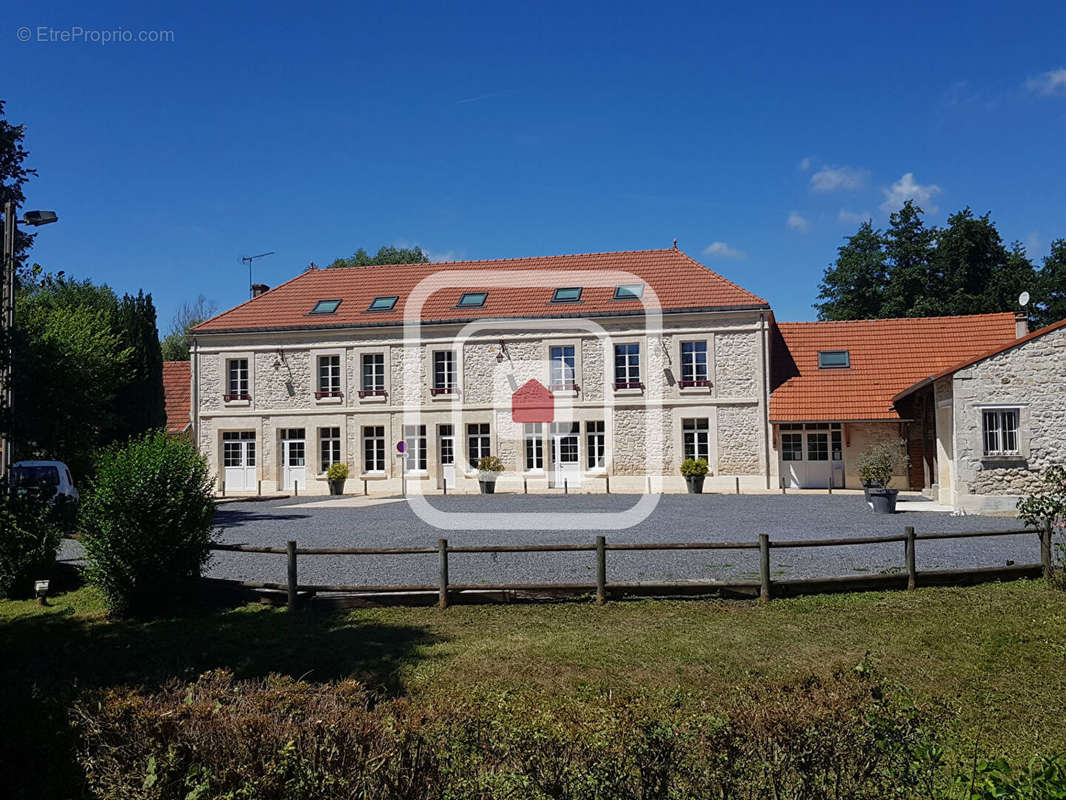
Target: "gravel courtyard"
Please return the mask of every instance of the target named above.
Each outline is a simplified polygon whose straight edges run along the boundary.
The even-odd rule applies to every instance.
[[[1019,529],[1022,524],[1010,518],[963,516],[914,509],[931,506],[915,500],[900,504],[901,512],[891,516],[872,513],[861,495],[664,495],[649,518],[630,529],[600,532],[611,542],[757,541],[759,533],[767,532],[773,541],[899,534],[909,524],[919,533]],[[224,542],[282,546],[290,538],[303,547],[433,546],[442,535],[453,545],[580,543],[593,541],[596,531],[441,531],[426,524],[400,499],[351,500],[352,505],[338,508],[333,500],[301,498],[277,501],[232,503],[221,506],[216,517]],[[757,550],[728,551],[661,551],[609,552],[608,581],[714,580],[758,578]],[[452,583],[594,582],[594,557],[591,552],[517,554],[454,554],[449,561]],[[388,584],[434,584],[437,579],[437,558],[428,555],[382,556],[304,556],[299,561],[300,583]],[[798,578],[902,571],[903,543],[828,548],[801,548],[771,551],[773,577]],[[1039,563],[1039,542],[1035,535],[917,542],[918,570]],[[633,505],[639,498],[625,495],[500,495],[432,497],[433,507],[450,512],[562,512],[621,511]],[[216,553],[209,570],[210,576],[284,582],[285,558],[279,555]]]

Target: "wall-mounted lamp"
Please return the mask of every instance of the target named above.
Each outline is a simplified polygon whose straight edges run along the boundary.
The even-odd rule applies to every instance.
[[[502,363],[507,356],[506,349],[504,342],[501,340],[499,343],[499,350],[496,356],[497,363]]]

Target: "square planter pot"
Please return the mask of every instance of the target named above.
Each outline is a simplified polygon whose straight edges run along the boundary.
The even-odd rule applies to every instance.
[[[899,490],[895,489],[879,488],[869,488],[868,493],[873,510],[878,513],[894,514],[896,510],[896,503]]]
[[[329,491],[329,495],[336,496],[343,495],[345,482],[347,480],[343,478],[337,479],[328,479]]]
[[[479,480],[479,485],[481,494],[494,494],[496,481],[494,479],[490,480]]]
[[[706,476],[685,476],[685,479],[688,493],[702,494]]]
[[[865,499],[868,504],[871,502],[870,495],[870,489],[879,489],[884,488],[883,485],[877,482],[869,481],[862,481]]]

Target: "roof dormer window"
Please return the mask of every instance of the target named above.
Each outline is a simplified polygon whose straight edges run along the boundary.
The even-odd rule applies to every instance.
[[[818,351],[818,363],[819,369],[843,369],[850,368],[850,352],[845,350]]]
[[[381,296],[375,298],[368,307],[368,311],[388,311],[394,308],[398,299],[398,296]]]
[[[309,314],[330,314],[335,313],[341,302],[341,299],[330,299],[326,300],[319,300]]]
[[[484,306],[487,299],[487,292],[466,292],[461,297],[458,303],[457,307],[461,308],[480,307]]]

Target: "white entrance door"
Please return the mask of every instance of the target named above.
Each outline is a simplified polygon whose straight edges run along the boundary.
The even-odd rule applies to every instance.
[[[552,436],[553,470],[553,485],[558,488],[568,487],[572,488],[580,485],[581,471],[580,467],[579,438],[577,425],[565,424],[561,426],[553,426]]]
[[[239,492],[255,490],[256,486],[256,444],[254,431],[243,431],[239,432],[226,432],[222,433],[223,479],[226,490]]]
[[[286,491],[292,491],[297,484],[306,488],[306,445],[303,429],[291,429],[283,431],[282,446],[282,488]]]
[[[788,488],[842,488],[844,484],[844,470],[841,429],[840,423],[782,425],[781,432],[782,475]]]
[[[440,483],[442,488],[450,490],[455,489],[455,441],[453,425],[439,425],[439,449],[441,473]]]

